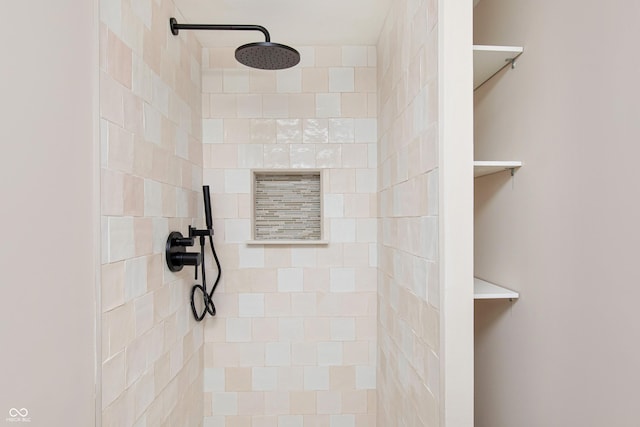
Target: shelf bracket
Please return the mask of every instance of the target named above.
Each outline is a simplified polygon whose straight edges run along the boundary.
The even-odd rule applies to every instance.
[[[509,58],[505,59],[505,63],[506,62],[510,63],[511,67],[511,69],[515,69],[516,65],[516,61],[517,57],[513,57],[515,58]]]

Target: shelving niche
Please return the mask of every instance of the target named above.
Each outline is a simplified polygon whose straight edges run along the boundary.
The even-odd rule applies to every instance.
[[[516,60],[524,51],[523,47],[513,46],[501,46],[473,45],[473,60],[474,64],[473,68],[474,80],[473,85],[474,91],[504,68],[508,66],[514,66]],[[483,280],[478,278],[474,278],[474,299],[478,300],[485,299],[508,299],[510,300],[519,298],[519,293],[492,283]],[[522,166],[522,162],[518,161],[474,161],[474,178],[478,178],[484,176],[509,170],[513,173],[514,171]]]

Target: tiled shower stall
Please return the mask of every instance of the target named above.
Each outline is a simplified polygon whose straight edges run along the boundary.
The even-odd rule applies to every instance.
[[[256,71],[237,64],[229,48],[202,48],[192,32],[171,36],[167,20],[181,15],[171,0],[100,0],[100,132],[102,168],[102,426],[350,427],[439,425],[440,406],[438,226],[437,0],[394,1],[376,46],[298,46],[303,60],[292,70]],[[251,182],[253,169],[314,169],[323,173],[324,245],[246,245],[251,238]],[[188,305],[194,270],[171,273],[164,265],[164,244],[170,231],[186,232],[188,225],[203,225],[201,185],[211,186],[216,248],[224,271],[214,299],[219,314],[200,323],[194,320]]]
[[[206,322],[204,359],[205,421],[209,425],[265,426],[274,425],[375,425],[376,295],[376,168],[377,164],[376,87],[376,55],[374,47],[301,47],[302,63],[292,69],[273,72],[249,70],[235,62],[232,49],[205,49],[203,75],[204,183],[212,186],[214,219],[224,272],[216,303],[220,307],[218,317]],[[275,169],[321,169],[324,173],[324,230],[328,245],[245,245],[251,238],[251,169]]]

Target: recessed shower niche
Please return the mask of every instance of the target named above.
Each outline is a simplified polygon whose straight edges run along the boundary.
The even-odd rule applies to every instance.
[[[323,190],[322,170],[252,170],[252,240],[248,244],[325,244],[323,229],[323,209],[322,198]]]

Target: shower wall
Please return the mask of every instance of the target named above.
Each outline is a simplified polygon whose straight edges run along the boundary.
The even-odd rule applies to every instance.
[[[250,70],[235,63],[232,49],[216,48],[203,50],[203,103],[204,183],[211,186],[216,245],[224,271],[214,298],[219,315],[205,319],[204,396],[205,426],[279,427],[290,426],[370,427],[376,425],[376,365],[377,167],[377,118],[376,48],[370,46],[302,47],[302,63],[293,69],[278,71]],[[322,169],[325,175],[324,222],[327,246],[247,246],[251,233],[251,169]],[[213,268],[207,277],[215,277]]]
[[[440,421],[440,298],[438,226],[438,142],[438,73],[437,0],[394,2],[378,42],[379,138],[378,158],[379,178],[378,209],[380,217],[379,230],[378,316],[378,426],[438,426]]]
[[[194,270],[186,269],[179,274],[170,273],[164,264],[164,247],[169,231],[176,230],[186,233],[188,225],[200,218],[200,188],[202,179],[200,46],[192,34],[185,33],[176,38],[170,34],[168,22],[171,16],[180,16],[172,2],[167,0],[101,0],[100,5],[100,126],[102,181],[102,233],[103,237],[101,282],[102,338],[102,426],[202,426],[202,344],[203,328],[192,319],[188,298]]]

